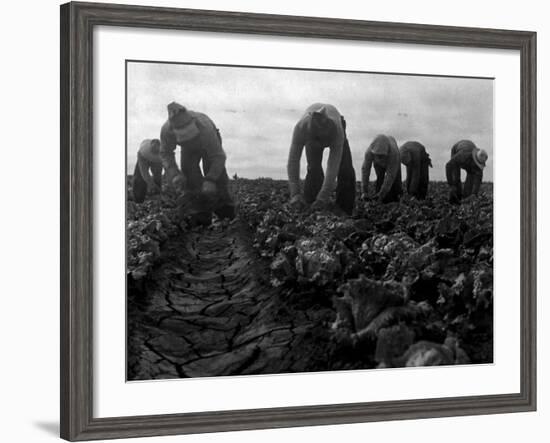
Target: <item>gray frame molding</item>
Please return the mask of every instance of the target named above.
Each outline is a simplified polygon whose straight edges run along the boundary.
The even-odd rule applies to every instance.
[[[70,441],[300,426],[528,411],[536,410],[536,33],[530,32],[288,16],[88,3],[69,3],[61,6],[61,257],[61,437]],[[92,326],[93,282],[93,236],[92,53],[92,31],[99,25],[277,35],[288,36],[507,49],[519,50],[521,59],[521,324],[521,393],[513,394],[362,403],[163,415],[93,418]]]

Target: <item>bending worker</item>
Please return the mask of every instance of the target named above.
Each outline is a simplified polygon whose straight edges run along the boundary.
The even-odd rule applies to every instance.
[[[134,202],[141,203],[145,200],[147,193],[156,193],[160,192],[162,184],[162,162],[160,156],[160,141],[157,139],[145,139],[140,145],[137,155],[137,161],[133,176],[132,185],[134,198]]]
[[[168,184],[185,192],[198,192],[212,198],[213,203],[213,211],[220,217],[226,217],[233,218],[235,214],[235,206],[229,191],[229,179],[225,167],[226,155],[222,147],[221,135],[212,120],[206,114],[191,111],[174,101],[167,106],[168,114],[168,119],[161,129],[160,145],[160,154],[165,171]],[[181,172],[178,168],[174,152],[177,145],[181,146]],[[202,160],[202,171],[200,166]]]
[[[478,194],[483,176],[483,172],[488,156],[485,150],[479,149],[471,140],[461,140],[452,147],[450,160],[446,165],[446,173],[447,181],[450,187],[450,199],[451,203],[458,203],[463,198]],[[467,172],[466,178],[463,189],[460,174],[462,168]]]
[[[414,141],[408,141],[400,147],[400,155],[401,161],[406,167],[406,189],[409,194],[419,199],[425,199],[427,194],[429,179],[429,169],[432,165],[431,160],[425,148],[421,143]]]
[[[345,120],[334,106],[329,104],[316,103],[308,107],[305,113],[295,126],[289,153],[287,168],[291,200],[291,204],[313,203],[312,209],[325,209],[334,190],[336,190],[336,203],[346,214],[352,214],[355,198],[355,172],[353,168],[350,149],[346,134]],[[300,163],[304,145],[306,153],[307,167],[303,195],[300,188]],[[329,155],[325,174],[322,166],[323,150],[329,146]]]
[[[368,191],[371,168],[373,164],[377,177],[375,186],[376,192],[375,198],[380,202],[385,203],[399,201],[402,192],[401,171],[400,154],[394,137],[383,135],[378,135],[367,149],[365,155],[362,167],[362,190],[364,199],[368,197]]]

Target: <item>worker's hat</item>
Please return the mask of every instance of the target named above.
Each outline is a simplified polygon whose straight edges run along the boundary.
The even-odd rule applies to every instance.
[[[321,114],[326,115],[326,106],[323,104],[317,104],[319,105],[311,109],[311,114]]]
[[[171,127],[173,132],[176,136],[177,142],[190,140],[199,134],[199,130],[195,123],[194,119],[190,112],[183,106],[175,102],[171,102],[167,107]]]
[[[381,135],[380,135],[375,138],[371,145],[371,152],[375,155],[381,155],[385,156],[389,155],[390,148],[389,145],[389,138],[385,136]]]
[[[473,159],[475,163],[480,169],[484,169],[486,165],[486,162],[488,158],[488,155],[486,151],[482,149],[475,149],[472,153]]]

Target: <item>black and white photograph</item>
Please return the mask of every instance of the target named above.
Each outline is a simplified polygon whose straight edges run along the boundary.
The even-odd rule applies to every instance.
[[[493,154],[494,78],[241,66],[192,64],[145,60],[126,60],[126,278],[127,381],[348,370],[374,370],[409,367],[493,364]]]
[[[2,428],[0,440],[9,443],[43,443],[65,441],[180,443],[351,443],[360,442],[455,443],[545,441],[550,416],[550,385],[539,376],[550,371],[550,320],[550,277],[550,200],[543,195],[550,186],[550,133],[542,122],[549,121],[550,7],[533,0],[505,4],[467,0],[452,4],[432,0],[369,2],[324,2],[225,0],[95,0],[77,1],[32,0],[6,3],[3,26],[2,108],[6,151],[17,153],[17,168],[6,159],[3,175],[2,258]]]

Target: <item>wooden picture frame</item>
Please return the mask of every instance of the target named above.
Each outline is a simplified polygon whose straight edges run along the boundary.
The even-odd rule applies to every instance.
[[[195,433],[389,420],[532,411],[536,409],[536,34],[531,32],[318,18],[87,3],[69,3],[61,6],[61,331],[61,437],[70,441]],[[263,409],[102,418],[93,418],[93,309],[93,205],[92,142],[93,102],[92,80],[93,28],[98,25],[129,27],[238,33],[421,44],[519,50],[521,67],[521,298],[521,393],[478,396],[326,405]]]

